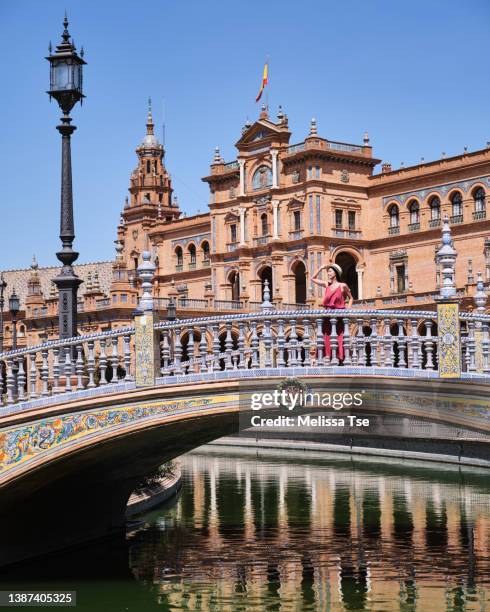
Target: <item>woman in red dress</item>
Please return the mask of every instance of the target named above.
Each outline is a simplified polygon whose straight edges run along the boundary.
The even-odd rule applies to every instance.
[[[351,308],[353,303],[353,298],[350,290],[347,284],[341,282],[342,270],[338,264],[332,263],[327,265],[321,266],[311,279],[313,283],[325,287],[325,291],[322,305],[327,309],[338,309]],[[343,344],[344,326],[343,322],[339,316],[336,325],[336,329],[338,345],[337,354],[339,361],[343,361],[344,357],[344,348]],[[332,354],[330,338],[331,330],[331,324],[329,320],[326,320],[323,326],[325,350],[325,356],[331,359]],[[323,269],[327,270],[327,282],[317,278]]]

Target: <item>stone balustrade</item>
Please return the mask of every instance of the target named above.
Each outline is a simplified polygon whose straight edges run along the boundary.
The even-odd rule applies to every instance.
[[[165,384],[182,377],[219,379],[219,373],[237,377],[275,374],[279,376],[351,374],[435,378],[439,376],[439,359],[441,348],[449,340],[439,337],[435,312],[375,310],[271,310],[257,312],[159,322],[154,324],[152,337],[159,360],[155,384]],[[0,354],[2,405],[22,404],[67,393],[85,390],[93,394],[106,392],[100,388],[123,384],[135,386],[139,349],[135,340],[135,327],[127,328],[29,347]],[[450,340],[460,346],[461,377],[477,377],[490,379],[490,315],[475,313],[459,313],[459,321]],[[326,355],[323,330],[327,320],[330,324],[331,355]],[[342,341],[344,349],[344,359],[339,360],[339,345]]]

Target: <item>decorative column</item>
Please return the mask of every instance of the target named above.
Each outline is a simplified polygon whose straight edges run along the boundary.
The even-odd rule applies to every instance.
[[[279,201],[277,200],[272,200],[273,214],[273,234],[272,239],[275,240],[279,239],[278,228],[278,221]]]
[[[438,341],[439,354],[438,359],[440,378],[461,378],[461,346],[459,312],[459,304],[455,282],[455,266],[457,253],[452,244],[451,233],[447,214],[444,218],[442,233],[442,244],[437,252],[436,259],[442,270],[442,281],[440,289],[440,294],[437,299]]]
[[[272,188],[277,188],[278,186],[278,166],[277,162],[278,160],[278,151],[276,150],[271,150],[272,168]]]
[[[245,160],[243,159],[239,159],[238,162],[239,163],[240,175],[239,196],[245,196]]]
[[[240,245],[244,245],[246,244],[245,239],[245,218],[246,210],[243,206],[239,208],[240,218]]]
[[[159,340],[154,329],[155,316],[152,292],[153,285],[152,281],[155,273],[155,266],[151,261],[151,252],[145,251],[142,255],[143,262],[137,270],[138,276],[141,280],[142,293],[135,315],[135,333],[136,387],[153,386],[160,370]]]
[[[358,265],[357,267],[356,265],[356,269],[358,280],[358,299],[361,300],[363,299],[363,280],[364,266],[362,265]]]

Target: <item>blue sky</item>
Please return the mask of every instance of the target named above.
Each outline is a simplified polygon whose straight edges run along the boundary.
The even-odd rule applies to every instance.
[[[265,57],[270,57],[269,105],[274,117],[279,103],[289,116],[293,143],[305,138],[311,116],[316,116],[320,135],[337,141],[360,142],[364,131],[368,129],[375,155],[396,167],[439,158],[443,150],[448,155],[483,148],[490,138],[488,61],[490,34],[490,3],[486,0],[405,2],[353,0],[334,2],[323,0],[280,0],[235,2],[192,0],[154,0],[150,2],[67,0],[7,2],[0,3],[0,40],[2,93],[0,97],[2,192],[0,203],[0,270],[28,266],[34,253],[42,266],[57,263],[60,177],[60,137],[55,128],[60,114],[56,103],[48,102],[48,63],[44,60],[49,40],[58,43],[65,7],[77,47],[83,44],[86,51],[85,85],[86,101],[73,112],[76,130],[72,146],[76,234],[80,262],[112,259],[116,227],[136,158],[134,150],[144,135],[147,97],[152,96],[159,137],[165,108],[167,163],[182,209],[189,214],[207,209],[207,188],[200,178],[207,174],[216,144],[227,161],[235,158],[234,145],[247,118],[256,119],[259,109],[255,101]]]

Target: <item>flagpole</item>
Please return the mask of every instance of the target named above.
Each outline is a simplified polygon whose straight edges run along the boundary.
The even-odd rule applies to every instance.
[[[266,100],[266,104],[267,114],[269,111],[269,107],[268,92],[270,84],[270,80],[269,59],[269,55],[268,55],[266,60],[267,68],[267,83]]]

